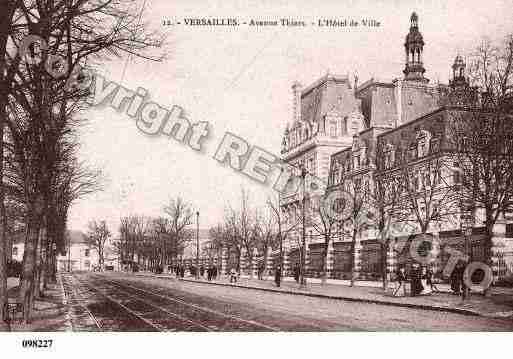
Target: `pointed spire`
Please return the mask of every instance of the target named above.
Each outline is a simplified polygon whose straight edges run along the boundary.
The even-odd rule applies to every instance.
[[[414,11],[410,18],[410,29],[408,34],[407,34],[404,46],[405,48],[405,59],[406,63],[403,72],[405,76],[405,80],[411,81],[428,82],[424,75],[425,70],[423,66],[422,56],[424,43],[422,35],[418,28],[418,16]]]

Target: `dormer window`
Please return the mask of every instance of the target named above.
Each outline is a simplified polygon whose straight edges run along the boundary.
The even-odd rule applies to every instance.
[[[366,166],[368,164],[367,159],[368,161],[367,152],[367,147],[362,147],[360,150],[359,156],[360,158],[360,163],[362,166]]]
[[[354,152],[353,157],[353,163],[354,169],[358,169],[360,166],[360,151],[356,151],[358,152]]]
[[[340,179],[339,174],[340,176],[339,169],[339,165],[338,161],[335,160],[334,162],[333,171],[333,184],[338,184],[340,181]]]
[[[429,147],[430,143],[431,135],[428,131],[422,130],[417,133],[416,139],[417,137],[417,156],[420,158],[428,155],[429,153]]]
[[[385,165],[385,169],[388,169],[393,167],[395,162],[395,150],[393,145],[389,143],[390,144],[385,145],[384,154]]]

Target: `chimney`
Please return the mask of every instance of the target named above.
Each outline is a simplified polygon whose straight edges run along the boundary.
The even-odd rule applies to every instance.
[[[298,122],[301,120],[301,102],[302,84],[297,81],[295,81],[292,86],[293,98],[293,117],[292,121],[293,123]]]

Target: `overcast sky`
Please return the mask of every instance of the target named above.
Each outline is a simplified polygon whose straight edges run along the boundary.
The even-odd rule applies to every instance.
[[[424,53],[425,75],[433,81],[447,82],[452,62],[458,52],[465,54],[484,36],[496,39],[513,32],[513,23],[510,0],[468,1],[413,1],[409,0],[371,1],[226,1],[188,1],[147,0],[147,8],[143,16],[151,27],[168,33],[169,59],[159,63],[130,60],[123,76],[125,59],[104,64],[103,71],[107,79],[118,82],[131,89],[145,87],[154,101],[168,108],[178,105],[184,108],[191,122],[209,121],[212,135],[205,145],[206,153],[200,154],[172,139],[143,135],[125,113],[118,113],[109,107],[94,108],[82,115],[89,120],[82,132],[82,156],[91,163],[104,169],[108,180],[104,191],[77,202],[71,209],[69,228],[84,230],[90,218],[106,219],[112,231],[117,231],[120,216],[130,213],[159,215],[168,198],[180,195],[192,203],[201,213],[200,226],[205,228],[221,220],[225,205],[230,202],[236,206],[242,185],[251,191],[255,205],[262,205],[270,190],[231,170],[218,164],[212,157],[226,130],[231,132],[278,155],[284,128],[291,117],[292,98],[290,85],[298,79],[305,87],[328,72],[352,76],[356,71],[361,82],[373,77],[388,79],[402,76],[404,53],[404,39],[409,29],[409,15],[415,10],[419,16],[419,27],[425,42]],[[287,18],[312,22],[320,18],[341,19],[374,19],[380,22],[380,27],[337,28],[299,27],[187,27],[183,25],[183,17],[209,17],[238,18],[242,21]],[[181,21],[182,25],[162,27],[163,19]]]

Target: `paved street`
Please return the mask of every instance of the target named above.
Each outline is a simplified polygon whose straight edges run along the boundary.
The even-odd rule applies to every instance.
[[[78,331],[329,331],[361,330],[482,331],[512,331],[513,319],[496,319],[443,312],[302,296],[185,282],[165,278],[139,277],[122,273],[89,273],[64,274],[63,285],[69,307],[69,315],[73,330]]]

